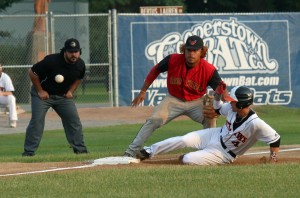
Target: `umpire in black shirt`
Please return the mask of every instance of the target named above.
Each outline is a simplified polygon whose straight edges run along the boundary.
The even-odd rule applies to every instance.
[[[83,78],[85,73],[85,62],[80,58],[81,50],[78,40],[71,38],[66,41],[65,44],[60,53],[49,55],[39,62],[33,65],[29,71],[29,76],[33,85],[31,89],[31,102],[32,116],[26,131],[23,156],[34,156],[36,151],[37,150],[41,140],[44,128],[46,113],[51,106],[59,116],[60,116],[68,142],[72,146],[74,153],[79,154],[88,152],[84,142],[82,126],[76,107],[73,101],[73,94]]]

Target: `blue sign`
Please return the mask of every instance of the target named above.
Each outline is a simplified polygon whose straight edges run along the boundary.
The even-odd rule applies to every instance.
[[[213,64],[217,69],[221,77],[230,90],[233,86],[241,85],[248,86],[253,90],[255,98],[254,105],[286,105],[300,107],[300,94],[295,94],[300,92],[300,49],[298,32],[300,32],[300,13],[284,13],[274,14],[216,15],[187,15],[173,16],[127,15],[119,15],[117,20],[118,36],[119,94],[119,106],[128,106],[137,95],[142,87],[144,80],[151,68],[166,56],[172,53],[180,53],[180,45],[185,43],[186,39],[192,35],[197,35],[204,39],[204,45],[208,46],[207,61]],[[162,100],[167,93],[167,86],[166,73],[163,73],[154,81],[148,91],[143,105],[149,106],[156,105]]]

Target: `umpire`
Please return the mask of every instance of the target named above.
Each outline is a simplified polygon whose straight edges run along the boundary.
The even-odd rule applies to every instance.
[[[81,52],[79,41],[73,38],[70,39],[66,40],[65,44],[60,53],[52,54],[47,56],[39,62],[33,65],[29,71],[29,76],[33,85],[31,89],[31,103],[32,117],[26,130],[26,134],[22,156],[34,156],[36,151],[37,150],[41,140],[44,128],[46,113],[50,107],[54,109],[56,113],[60,116],[68,142],[72,147],[75,154],[88,153],[87,149],[84,142],[82,126],[76,107],[73,100],[73,94],[83,78],[85,73],[85,62],[80,58]]]

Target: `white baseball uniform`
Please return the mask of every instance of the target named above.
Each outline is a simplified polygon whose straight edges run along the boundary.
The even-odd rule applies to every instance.
[[[236,120],[236,114],[238,113],[232,111],[231,103],[223,103],[220,101],[218,108],[221,115],[226,115],[226,122],[222,127],[216,128],[212,128],[191,132],[183,136],[173,137],[154,144],[150,146],[151,156],[152,157],[160,153],[165,153],[173,150],[188,147],[200,150],[185,154],[183,158],[183,163],[189,164],[206,165],[210,165],[225,164],[233,162],[238,156],[242,155],[259,140],[264,142],[270,144],[279,140],[280,136],[277,132],[257,116],[257,115],[252,109],[247,117],[238,122]]]
[[[8,105],[9,110],[9,114],[10,120],[18,120],[16,108],[16,99],[14,95],[10,95],[6,96],[0,96],[0,104],[7,105]],[[3,71],[2,74],[0,77],[0,92],[11,91],[11,92],[15,91],[11,78],[5,73]]]

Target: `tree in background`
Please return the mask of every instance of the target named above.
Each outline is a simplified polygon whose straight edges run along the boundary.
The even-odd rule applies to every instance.
[[[0,3],[0,11],[6,10],[6,8],[11,6],[13,3],[22,1],[24,0],[1,0]]]
[[[300,11],[300,1],[290,0],[247,0],[243,1],[239,0],[185,0],[186,12],[191,13],[208,13],[206,12],[215,13],[231,13],[252,12],[293,12]]]
[[[100,0],[89,0],[90,5],[89,5],[91,13],[107,13],[108,10],[115,9],[120,13],[139,13],[139,6],[184,6],[184,13],[230,13],[253,12],[295,12],[300,11],[300,1],[292,0],[247,0],[243,1],[239,0]]]
[[[0,12],[3,11],[5,11],[7,7],[11,7],[11,6],[13,3],[23,1],[21,0],[1,0],[0,3]],[[10,33],[6,31],[4,31],[0,29],[0,37],[4,37],[2,38],[10,36]]]
[[[184,13],[200,13],[211,12],[216,13],[233,12],[237,13],[238,12],[300,12],[300,0],[247,0],[243,1],[239,0],[100,0],[89,0],[89,7],[90,13],[107,13],[108,10],[115,9],[120,13],[139,13],[139,6],[184,6]],[[9,7],[14,3],[24,1],[22,0],[0,0],[0,11],[2,11]]]
[[[120,13],[139,13],[140,7],[141,6],[184,6],[184,0],[100,0],[102,1],[94,0],[89,0],[89,3],[90,13],[96,13],[103,12],[107,14],[108,10],[115,9]]]

